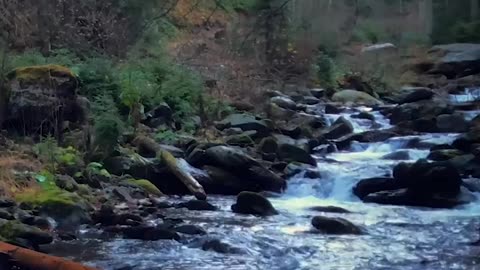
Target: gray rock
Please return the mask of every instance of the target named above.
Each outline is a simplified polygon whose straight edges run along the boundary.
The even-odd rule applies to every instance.
[[[324,132],[323,136],[327,139],[337,139],[341,137],[349,134],[353,132],[355,130],[354,129],[351,123],[343,117],[340,117],[333,123],[331,127],[330,127],[325,131]]]
[[[469,124],[468,123],[465,118],[462,114],[455,113],[453,114],[443,114],[438,116],[436,120],[436,124],[439,131],[442,132],[446,132],[457,133],[466,132],[468,129]]]
[[[315,159],[311,156],[309,152],[302,148],[292,144],[280,144],[278,149],[277,154],[280,159],[284,161],[290,162],[294,161],[302,163],[309,164],[314,166],[317,164],[316,163]]]
[[[274,97],[273,97],[269,100],[274,104],[275,104],[281,108],[286,109],[292,110],[296,110],[297,109],[297,105],[294,101],[287,97],[283,97],[278,96]]]
[[[239,128],[245,131],[255,130],[259,133],[267,134],[271,131],[270,127],[270,123],[264,120],[257,120],[254,116],[247,114],[233,114],[228,116],[228,117],[221,121],[216,123],[216,127],[222,130],[229,128]]]

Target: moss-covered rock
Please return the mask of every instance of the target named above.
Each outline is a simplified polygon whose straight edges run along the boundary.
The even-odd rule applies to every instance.
[[[43,231],[38,228],[24,224],[18,221],[8,221],[0,224],[0,240],[11,243],[16,243],[20,239],[26,240],[35,246],[52,243],[54,237],[47,232]]]
[[[127,180],[127,182],[132,185],[136,186],[142,189],[146,192],[152,195],[158,196],[162,196],[163,194],[157,187],[148,180],[144,179],[137,180],[133,179],[131,179]]]
[[[72,125],[84,121],[83,114],[78,112],[84,110],[77,100],[76,91],[78,87],[78,81],[72,71],[65,67],[56,65],[45,65],[41,66],[33,66],[18,68],[10,72],[7,76],[8,81],[5,88],[2,92],[0,104],[8,109],[1,118],[4,118],[2,125],[19,132],[23,134],[37,134],[40,129],[44,135],[57,133],[62,130],[60,124],[68,120]]]
[[[89,222],[90,218],[88,213],[89,203],[75,193],[65,191],[55,186],[45,186],[47,187],[42,187],[25,191],[17,195],[15,198],[18,202],[26,207],[39,210],[42,213],[55,219],[59,226],[75,226]]]

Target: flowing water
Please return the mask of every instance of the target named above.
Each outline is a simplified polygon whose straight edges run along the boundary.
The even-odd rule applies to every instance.
[[[273,269],[277,270],[304,269],[346,269],[480,269],[480,248],[468,244],[477,239],[480,222],[480,202],[448,210],[436,210],[420,208],[364,204],[352,194],[352,188],[358,180],[370,177],[390,175],[392,167],[400,161],[383,160],[384,155],[400,150],[409,152],[409,160],[413,161],[428,156],[428,149],[409,149],[409,142],[416,138],[426,145],[448,143],[455,139],[456,134],[426,134],[421,136],[397,137],[381,143],[353,144],[349,150],[317,157],[322,179],[306,179],[301,174],[290,179],[288,188],[283,195],[270,199],[281,214],[265,218],[236,215],[229,210],[235,198],[222,196],[213,197],[209,200],[222,210],[213,212],[200,212],[171,209],[164,210],[165,217],[180,218],[186,222],[202,226],[208,232],[208,236],[187,237],[179,243],[175,241],[163,241],[149,242],[119,239],[102,239],[94,232],[90,231],[84,235],[82,240],[64,246],[55,252],[105,269],[136,269],[143,270],[166,269]],[[344,217],[364,228],[368,234],[351,236],[325,235],[311,232],[311,217],[321,215]],[[205,237],[219,239],[235,248],[230,255],[201,250],[201,242]],[[351,119],[357,132],[371,129],[371,121],[350,118],[351,114],[368,108],[355,108],[339,115],[329,115],[330,122],[341,116]],[[338,206],[350,210],[350,214],[319,213],[308,209],[314,206]],[[379,113],[373,112],[376,118],[376,128],[388,128],[390,123]]]

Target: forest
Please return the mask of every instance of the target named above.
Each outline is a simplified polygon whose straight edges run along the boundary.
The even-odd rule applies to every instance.
[[[25,0],[0,0],[0,270],[59,270],[252,269],[304,270],[317,269],[455,269],[466,270],[480,268],[480,0]]]

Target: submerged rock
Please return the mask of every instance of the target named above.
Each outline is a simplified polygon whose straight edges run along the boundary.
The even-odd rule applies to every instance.
[[[274,215],[278,214],[278,213],[268,199],[261,195],[257,193],[249,192],[241,192],[237,197],[237,201],[231,208],[233,212],[243,214],[250,214],[262,216],[267,216]]]
[[[185,208],[190,209],[188,210],[205,211],[214,211],[218,208],[206,201],[198,200],[192,200],[190,201],[178,204],[178,207]]]
[[[341,207],[333,206],[314,206],[314,207],[307,208],[312,211],[330,213],[350,213],[352,212],[348,210]]]
[[[319,231],[326,234],[362,234],[362,230],[354,224],[346,219],[340,218],[332,218],[320,216],[317,216],[312,219],[312,226]]]
[[[180,236],[173,230],[160,226],[153,226],[144,225],[140,226],[121,228],[120,230],[124,237],[128,239],[134,239],[151,241],[155,241],[163,239],[166,240],[180,240]]]

